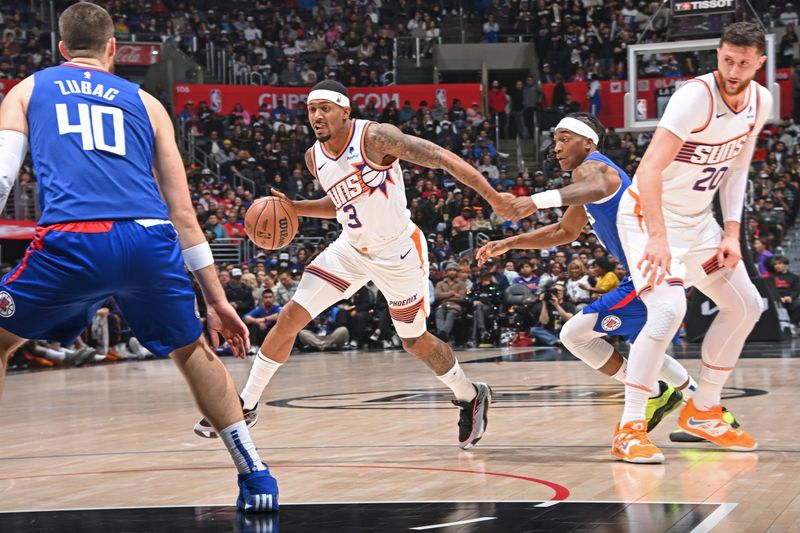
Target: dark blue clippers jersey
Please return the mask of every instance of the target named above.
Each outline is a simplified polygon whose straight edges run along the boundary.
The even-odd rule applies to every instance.
[[[606,156],[598,152],[594,152],[587,157],[586,161],[596,160],[609,166],[618,171],[621,181],[621,185],[613,197],[598,203],[585,204],[585,208],[590,222],[599,240],[606,249],[630,272],[617,229],[617,213],[620,200],[625,191],[631,184],[629,176]]]
[[[75,221],[149,218],[168,219],[168,213],[152,173],[154,142],[154,133],[137,85],[103,70],[71,63],[67,63],[34,73],[34,86],[27,113],[30,145],[40,190],[41,217],[39,225]]]

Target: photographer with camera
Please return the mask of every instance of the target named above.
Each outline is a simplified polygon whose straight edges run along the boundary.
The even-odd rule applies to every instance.
[[[468,291],[465,298],[467,306],[472,307],[473,317],[473,325],[471,338],[468,342],[468,347],[494,347],[491,331],[495,330],[495,320],[501,311],[504,298],[504,293],[494,281],[491,273],[487,269],[480,272],[479,282]]]
[[[529,335],[535,339],[537,343],[552,346],[560,344],[559,335],[564,323],[574,315],[576,310],[574,305],[564,301],[564,284],[556,283],[551,285],[541,286],[537,292],[538,299],[532,306],[531,315],[537,319],[537,323],[529,331]]]

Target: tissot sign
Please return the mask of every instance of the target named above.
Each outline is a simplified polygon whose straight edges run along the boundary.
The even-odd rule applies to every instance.
[[[676,0],[671,0],[672,10],[672,15],[675,16],[701,15],[716,14],[734,12],[736,8],[736,0],[692,0],[688,1]]]

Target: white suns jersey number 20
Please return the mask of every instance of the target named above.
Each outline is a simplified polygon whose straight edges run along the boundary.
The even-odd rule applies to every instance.
[[[63,135],[76,133],[80,134],[83,150],[100,150],[122,156],[126,156],[124,121],[123,113],[120,108],[100,105],[91,105],[83,103],[77,104],[77,117],[76,118],[74,109],[71,114],[66,103],[55,104],[58,129],[59,134]],[[105,117],[109,117],[111,121],[104,124]],[[77,118],[77,122],[70,123],[71,115],[73,120]]]

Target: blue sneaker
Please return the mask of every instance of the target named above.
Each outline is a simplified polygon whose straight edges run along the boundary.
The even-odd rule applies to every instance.
[[[271,474],[265,463],[266,470],[259,471],[238,475],[238,482],[240,491],[236,503],[237,509],[246,513],[259,513],[277,511],[279,506],[278,503],[278,488],[277,481]]]
[[[239,533],[277,533],[279,530],[279,514],[247,514],[237,510],[237,523],[239,527]]]

